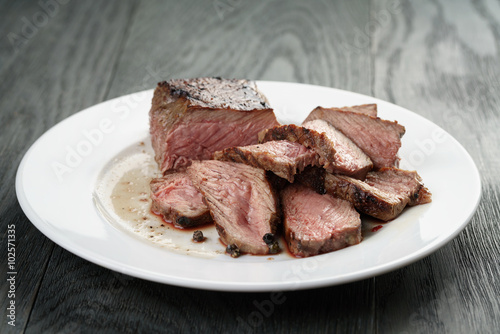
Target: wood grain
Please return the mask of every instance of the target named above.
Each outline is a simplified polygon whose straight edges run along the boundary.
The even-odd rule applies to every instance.
[[[375,58],[374,62],[375,74],[374,95],[412,110],[435,122],[456,138],[469,152],[480,170],[483,184],[483,197],[477,212],[463,233],[440,250],[423,260],[393,273],[377,278],[376,283],[377,300],[382,303],[378,328],[382,332],[398,332],[421,333],[438,332],[461,333],[493,333],[500,323],[496,314],[500,313],[500,292],[498,283],[493,277],[500,276],[500,251],[498,217],[498,175],[493,175],[500,151],[497,145],[500,141],[499,132],[493,129],[499,127],[498,98],[498,40],[500,9],[497,3],[482,1],[458,1],[452,4],[442,1],[432,1],[415,4],[402,0],[399,13],[390,16],[386,24],[378,26],[374,34],[372,45]],[[372,15],[387,9],[391,1],[376,1],[372,9]],[[398,317],[391,316],[397,311]]]
[[[0,215],[2,223],[2,232],[1,239],[3,260],[7,258],[6,230],[8,225],[15,225],[17,241],[17,269],[16,300],[17,308],[16,317],[17,327],[12,329],[4,320],[0,325],[0,332],[23,330],[28,323],[41,281],[44,277],[46,268],[54,247],[53,243],[43,236],[26,218],[22,212],[16,200],[14,182],[17,168],[23,155],[32,143],[47,130],[59,121],[80,110],[102,100],[111,76],[114,62],[119,54],[118,42],[123,38],[132,3],[116,7],[110,1],[82,4],[68,4],[60,7],[60,11],[43,26],[15,56],[15,61],[6,64],[1,71],[0,90],[3,97],[0,101],[0,167],[2,171],[0,175]],[[27,9],[22,6],[12,6],[9,17],[17,18],[32,17],[40,9],[31,5]],[[2,283],[0,291],[3,300],[7,303],[7,285]],[[6,304],[2,303],[1,318],[6,319]],[[1,270],[5,278],[6,266],[2,266]],[[93,15],[97,10],[101,16]]]
[[[358,333],[495,333],[500,326],[500,226],[500,178],[495,168],[499,165],[499,69],[500,4],[489,0],[421,1],[417,4],[406,0],[304,1],[279,0],[247,2],[235,0],[194,1],[143,1],[62,2],[55,14],[15,51],[7,36],[9,32],[22,33],[24,17],[31,21],[43,9],[38,1],[0,2],[0,13],[8,13],[0,23],[0,96],[0,204],[2,256],[6,257],[6,225],[15,224],[17,240],[17,325],[15,329],[1,321],[0,333],[75,333],[102,332],[123,333],[236,332],[285,333],[321,332]],[[459,236],[438,251],[418,262],[387,274],[350,284],[306,291],[289,291],[278,295],[279,303],[271,303],[272,293],[228,293],[187,289],[145,281],[108,270],[73,255],[48,240],[24,216],[16,199],[14,187],[15,174],[21,158],[31,144],[51,126],[82,109],[107,99],[154,87],[158,81],[170,78],[214,75],[317,84],[368,94],[401,105],[435,122],[455,137],[470,153],[480,170],[483,184],[483,198],[471,222]],[[1,284],[0,296],[6,296],[7,285]],[[0,316],[6,320],[6,306],[4,302]],[[2,265],[0,272],[5,277],[6,267]]]
[[[367,2],[357,0],[348,4],[340,1],[329,2],[319,1],[308,2],[275,0],[269,3],[264,1],[249,3],[242,1],[195,1],[166,4],[162,2],[145,2],[140,5],[132,23],[130,32],[109,97],[115,97],[120,95],[154,87],[160,79],[204,76],[243,77],[252,79],[300,82],[325,85],[366,93],[370,92],[370,67],[369,48],[350,54],[338,46],[352,42],[356,31],[368,17]],[[218,3],[228,4],[222,15],[214,5]]]

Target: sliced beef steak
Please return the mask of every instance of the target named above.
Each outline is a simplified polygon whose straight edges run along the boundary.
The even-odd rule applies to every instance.
[[[389,121],[359,113],[346,111],[336,108],[326,108],[318,107],[309,114],[304,123],[317,119],[321,119],[327,121],[349,138],[370,157],[373,162],[374,167],[378,169],[384,167],[392,167],[397,165],[399,161],[397,154],[401,144],[401,138],[405,132],[405,128],[396,122]]]
[[[253,254],[269,254],[269,249],[262,237],[268,233],[275,233],[279,220],[278,201],[266,178],[264,170],[240,163],[211,160],[197,162],[193,162],[187,171],[194,184],[204,196],[213,218],[221,240],[228,245],[236,245],[240,251]]]
[[[231,161],[243,163],[269,171],[293,183],[295,175],[303,171],[306,166],[313,165],[319,165],[317,153],[296,142],[282,141],[271,141],[261,144],[239,147],[228,148],[214,153],[214,159],[218,160]]]
[[[348,138],[326,121],[319,119],[303,123],[303,126],[309,129],[324,133],[331,141],[336,151],[333,167],[331,171],[361,179],[365,177],[367,172],[371,170],[373,166],[371,159],[355,144]]]
[[[234,80],[214,78],[198,78],[183,80],[179,79],[159,83],[155,91],[150,112],[150,132],[156,160],[162,172],[187,166],[194,160],[210,159],[214,152],[229,147],[257,144],[257,135],[261,130],[278,125],[276,118],[266,99],[257,89],[254,83],[246,80]]]
[[[408,205],[414,205],[428,203],[431,201],[431,195],[427,188],[423,185],[420,177],[415,171],[407,171],[394,168],[384,168],[379,171],[368,173],[365,182],[341,175],[335,175],[327,173],[325,177],[325,188],[327,192],[335,196],[349,201],[361,212],[379,219],[386,221],[396,218],[403,210]]]
[[[429,190],[424,185],[421,178],[416,171],[409,171],[396,168],[383,168],[377,172],[372,172],[368,174],[365,180],[366,183],[371,186],[384,191],[404,195],[408,197],[408,205],[411,206],[428,203],[432,202],[432,196]]]
[[[259,140],[262,142],[277,140],[286,140],[299,143],[314,150],[319,156],[319,163],[327,170],[331,172],[337,172],[359,178],[363,178],[372,167],[371,161],[355,144],[339,131],[326,122],[321,120],[311,121],[299,126],[291,124],[287,125],[277,126],[259,133]]]
[[[365,105],[345,106],[347,107],[335,108],[331,108],[334,109],[339,109],[345,111],[354,112],[363,114],[375,117],[377,116],[377,104],[363,104]]]
[[[182,228],[191,227],[208,223],[212,221],[207,205],[203,202],[203,198],[201,194],[193,185],[188,175],[184,172],[177,172],[168,174],[161,178],[155,178],[150,182],[152,205],[152,211],[156,214],[161,215],[165,221],[173,223],[177,227]]]
[[[291,124],[278,126],[259,132],[259,142],[263,143],[271,141],[277,141],[286,140],[291,142],[298,143],[306,147],[314,150],[319,156],[319,163],[328,169],[332,169],[336,151],[333,144],[329,138],[323,133],[300,126]]]
[[[329,252],[360,243],[362,239],[361,232],[361,218],[350,202],[334,197],[328,194],[321,195],[310,188],[298,183],[290,185],[281,192],[285,234],[285,238],[291,252],[296,256],[305,257]]]

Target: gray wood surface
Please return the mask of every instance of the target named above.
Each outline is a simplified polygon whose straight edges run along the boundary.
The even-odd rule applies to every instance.
[[[185,332],[332,333],[497,333],[500,326],[500,178],[497,169],[499,162],[499,68],[500,2],[491,0],[427,1],[390,0],[322,1],[250,1],[233,0],[194,1],[0,1],[0,241],[2,258],[0,296],[2,301],[0,333],[124,333]],[[119,274],[86,261],[59,247],[37,230],[24,215],[16,199],[14,179],[21,158],[32,143],[53,125],[80,110],[108,99],[153,87],[162,79],[212,75],[316,84],[368,94],[400,105],[422,115],[444,128],[468,150],[481,172],[483,196],[477,212],[463,232],[438,251],[415,263],[387,274],[353,283],[314,290],[284,292],[281,303],[264,312],[258,310],[271,298],[269,293],[229,293],[194,290],[159,284]],[[16,327],[7,324],[7,230],[9,225],[16,225]]]

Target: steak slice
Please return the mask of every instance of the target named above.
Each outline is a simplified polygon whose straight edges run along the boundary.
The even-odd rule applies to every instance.
[[[280,141],[285,140],[298,143],[306,147],[314,150],[319,156],[319,163],[328,169],[332,170],[336,151],[330,139],[323,133],[304,127],[291,124],[272,127],[259,133],[259,142],[263,143],[271,141]]]
[[[409,171],[396,168],[383,168],[377,172],[372,172],[368,174],[365,180],[366,183],[371,186],[384,191],[403,195],[404,194],[408,197],[408,201],[407,205],[411,206],[429,203],[432,201],[432,195],[428,189],[424,186],[421,178],[416,171]]]
[[[265,170],[239,163],[213,160],[206,160],[198,162],[193,162],[187,171],[194,184],[203,195],[209,208],[221,240],[228,245],[235,245],[243,252],[254,254],[269,254],[269,248],[263,240],[263,236],[268,233],[275,233],[277,224],[279,222],[278,201],[265,176]]]
[[[304,170],[305,167],[311,165],[319,165],[317,153],[296,142],[282,141],[270,141],[265,143],[241,147],[232,147],[214,153],[214,159],[218,160],[231,161],[243,163],[272,172],[290,182],[294,182],[294,176]]]
[[[304,123],[302,127],[293,124],[277,126],[259,133],[259,141],[266,142],[276,140],[286,140],[299,143],[314,150],[319,156],[319,163],[327,170],[331,172],[337,172],[355,177],[363,178],[372,167],[370,159],[350,140],[339,131],[326,122],[318,119],[317,121]]]
[[[299,183],[295,183],[284,189],[281,193],[284,221],[285,237],[290,251],[296,256],[305,257],[330,252],[352,245],[360,243],[362,239],[361,232],[361,220],[359,214],[349,202],[332,196],[328,194],[320,195],[313,190]]]
[[[362,104],[364,105],[347,106],[339,108],[331,108],[334,109],[339,109],[343,111],[353,112],[367,115],[375,117],[377,116],[377,104]]]
[[[405,128],[396,122],[389,121],[374,117],[354,112],[344,111],[337,108],[326,108],[318,107],[309,114],[303,123],[317,119],[323,119],[331,124],[350,139],[369,156],[372,161],[375,168],[379,169],[383,167],[392,167],[397,165],[399,161],[397,154],[401,144],[401,138],[405,132]]]
[[[325,177],[325,187],[326,191],[334,196],[347,200],[353,204],[355,208],[361,212],[376,218],[386,221],[396,218],[403,210],[408,205],[414,205],[428,203],[431,201],[431,194],[423,184],[419,175],[414,171],[407,171],[395,168],[384,168],[379,171],[368,173],[365,182],[347,176],[339,175],[335,175],[327,173]]]
[[[173,223],[177,228],[186,228],[200,225],[208,223],[212,221],[207,205],[203,202],[203,198],[201,194],[193,185],[188,175],[184,172],[175,172],[162,177],[153,179],[150,183],[152,206],[152,211],[156,214],[161,215],[165,221]]]
[[[150,113],[150,128],[151,138],[156,160],[162,172],[188,166],[192,160],[210,159],[214,152],[228,147],[249,145],[258,143],[257,134],[262,130],[279,124],[265,97],[258,91],[254,82],[245,80],[210,78],[176,79],[159,83],[155,90]]]
[[[333,172],[351,176],[355,178],[364,179],[368,171],[372,169],[373,165],[371,159],[355,144],[348,138],[326,121],[319,119],[303,123],[303,126],[309,129],[325,133],[326,135],[331,141],[336,151],[334,161]]]

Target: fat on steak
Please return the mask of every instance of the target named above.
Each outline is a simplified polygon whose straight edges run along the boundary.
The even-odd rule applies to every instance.
[[[192,160],[199,160],[210,159],[213,153],[228,147],[258,144],[258,134],[261,130],[278,125],[275,115],[264,95],[258,91],[254,82],[245,80],[213,78],[195,78],[193,79],[176,79],[159,83],[155,90],[150,113],[150,133],[156,160],[162,172],[188,166]]]

